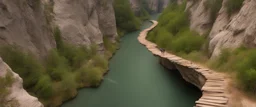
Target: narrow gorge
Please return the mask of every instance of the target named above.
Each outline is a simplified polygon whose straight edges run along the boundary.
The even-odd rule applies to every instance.
[[[0,0],[0,107],[94,107],[106,106],[111,107],[139,107],[143,106],[152,107],[165,107],[169,106],[180,107],[191,107],[196,105],[204,96],[205,91],[203,87],[208,79],[194,70],[188,69],[178,62],[155,56],[147,48],[140,44],[137,38],[141,36],[141,32],[148,31],[144,38],[155,44],[154,48],[160,57],[160,49],[192,63],[197,64],[211,70],[213,74],[224,75],[225,83],[225,98],[225,107],[256,107],[255,95],[256,67],[256,56],[255,43],[256,21],[254,17],[256,13],[256,0],[250,0]],[[213,103],[203,99],[202,101],[210,104],[198,106],[206,107],[219,106],[217,101]],[[152,29],[147,28],[153,25],[147,20],[158,20],[159,24]],[[218,79],[218,75],[212,77]]]

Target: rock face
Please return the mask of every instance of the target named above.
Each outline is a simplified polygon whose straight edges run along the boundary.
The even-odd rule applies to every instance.
[[[5,74],[6,76],[7,72],[9,72],[13,74],[14,83],[12,85],[8,90],[10,91],[10,94],[4,99],[8,102],[16,101],[19,104],[15,104],[18,105],[20,107],[43,107],[43,106],[38,100],[38,99],[28,94],[28,92],[26,92],[23,88],[23,82],[21,78],[20,78],[18,74],[14,73],[8,65],[4,62],[3,61],[0,56],[0,77],[5,77]]]
[[[39,0],[0,0],[0,45],[17,45],[21,47],[25,50],[28,50],[34,53],[39,56],[44,56],[51,48],[55,47],[55,44],[50,27],[47,24],[47,23],[44,12],[43,7]]]
[[[187,11],[189,11],[190,15],[190,21],[191,25],[190,28],[202,34],[210,30],[209,39],[210,43],[209,46],[209,50],[211,53],[212,58],[218,56],[223,48],[229,48],[233,49],[238,47],[242,45],[244,45],[248,47],[255,47],[256,45],[256,34],[255,36],[256,30],[256,18],[255,20],[256,12],[256,1],[254,0],[245,0],[241,9],[237,12],[236,12],[229,16],[227,12],[226,13],[226,9],[225,2],[228,0],[223,0],[222,7],[219,12],[215,21],[214,22],[213,26],[210,26],[209,23],[210,19],[210,15],[203,5],[206,0],[189,0],[187,4]]]
[[[115,16],[114,10],[112,4],[114,0],[0,0],[0,46],[6,45],[8,46],[15,45],[21,48],[25,51],[30,51],[38,57],[43,58],[47,55],[49,50],[56,47],[53,31],[54,26],[57,26],[60,30],[64,41],[73,44],[77,46],[84,45],[88,46],[95,42],[99,47],[99,51],[104,51],[103,40],[104,36],[112,40],[114,43],[117,35]],[[37,98],[31,96],[23,89],[22,84],[22,79],[16,74],[0,59],[0,76],[4,76],[8,68],[14,75],[16,81],[11,88],[12,92],[9,96],[7,100],[17,100],[21,107],[42,107],[42,105]],[[52,10],[47,10],[48,8],[52,8]],[[48,16],[52,18],[50,21]]]
[[[210,15],[209,11],[205,11],[207,10],[205,6],[206,5],[204,5],[207,0],[198,0],[198,2],[196,2],[193,0],[188,0],[187,2],[186,11],[188,11],[190,16],[190,26],[191,30],[193,30],[197,32],[202,35],[208,31],[211,27],[211,24]]]
[[[254,0],[245,0],[243,5],[241,9],[237,14],[233,14],[233,17],[229,18],[227,14],[226,16],[225,13],[220,14],[214,24],[214,27],[211,33],[210,37],[211,39],[210,44],[210,48],[209,48],[212,53],[213,58],[214,57],[220,54],[221,49],[224,48],[236,48],[242,45],[242,44],[248,47],[255,47],[256,45],[255,35],[256,31],[256,18],[255,20],[256,12],[256,1]],[[217,26],[220,25],[218,29]]]
[[[170,62],[170,61],[171,60],[160,57],[160,63],[165,67],[170,70],[178,70],[179,72],[186,81],[194,85],[198,88],[201,89],[204,85],[207,79],[201,74],[198,72],[194,70],[196,69],[186,67],[181,65]]]
[[[103,48],[103,35],[112,38],[113,41],[116,36],[117,36],[114,12],[112,4],[113,0],[54,0],[54,4],[55,22],[56,24],[59,28],[62,34],[63,39],[68,42],[72,44],[79,45],[89,45],[93,43],[99,44],[102,50]]]

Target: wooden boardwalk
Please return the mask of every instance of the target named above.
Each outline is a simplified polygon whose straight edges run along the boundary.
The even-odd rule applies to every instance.
[[[195,107],[228,107],[228,103],[227,86],[228,85],[224,75],[211,70],[206,68],[202,66],[189,61],[167,52],[163,55],[160,51],[156,46],[158,45],[147,40],[146,39],[147,33],[155,27],[157,26],[158,22],[153,20],[152,21],[153,25],[150,27],[146,29],[141,32],[138,38],[139,42],[147,47],[147,49],[153,53],[155,55],[168,59],[172,62],[176,64],[178,64],[193,69],[202,75],[206,78],[206,82],[205,83],[202,87],[201,89],[202,93],[202,97],[197,101]]]

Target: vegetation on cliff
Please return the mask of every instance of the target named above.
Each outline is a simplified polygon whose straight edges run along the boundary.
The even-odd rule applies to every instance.
[[[166,50],[178,53],[187,53],[187,54],[194,51],[199,51],[201,48],[204,42],[204,37],[198,35],[196,32],[190,31],[189,27],[189,23],[188,19],[187,14],[188,13],[184,12],[185,7],[185,3],[180,6],[174,3],[173,3],[167,7],[159,18],[159,23],[157,27],[151,31],[147,37],[147,39],[156,43],[161,47],[166,49]]]
[[[17,101],[6,101],[5,97],[6,98],[9,94],[11,92],[7,89],[12,86],[13,82],[15,82],[13,76],[13,74],[12,73],[8,71],[6,75],[4,77],[0,77],[0,107],[8,107],[6,106],[14,107],[18,106],[18,105]]]
[[[221,71],[236,74],[236,79],[238,87],[239,87],[252,95],[256,95],[255,91],[256,87],[255,85],[256,83],[256,49],[250,49],[243,47],[236,49],[223,49],[220,55],[214,58],[209,59],[208,54],[209,56],[208,48],[209,42],[205,39],[204,35],[200,36],[196,33],[189,30],[189,23],[187,14],[184,12],[185,4],[179,6],[174,3],[167,7],[157,21],[159,21],[159,25],[155,28],[148,34],[147,39],[154,42],[159,46],[166,49],[168,51],[175,53],[180,56],[193,61],[205,64],[211,68],[217,71]],[[221,0],[208,0],[205,5],[210,9],[212,21],[214,21],[219,10],[221,6]],[[228,0],[227,2],[228,14],[230,14],[240,9],[244,0]]]
[[[103,74],[104,75],[108,69],[108,60],[109,56],[105,57],[104,55],[98,54],[96,45],[93,45],[89,48],[82,46],[79,47],[68,44],[62,41],[59,29],[56,28],[54,33],[57,46],[57,48],[51,50],[44,60],[39,60],[32,54],[28,52],[24,52],[17,47],[14,46],[2,47],[0,51],[0,54],[5,62],[17,73],[23,78],[24,82],[23,84],[25,89],[33,95],[39,98],[40,101],[46,106],[55,106],[59,105],[64,101],[69,99],[73,97],[77,94],[77,88],[84,87],[98,86],[103,78]],[[107,48],[106,52],[110,52],[108,53],[111,54],[115,51],[116,47],[114,43],[108,42],[103,44],[105,44]],[[110,40],[106,39],[105,38],[105,42]]]
[[[128,0],[114,0],[114,6],[116,21],[118,31],[119,35],[123,35],[125,33],[130,32],[136,30],[138,30],[140,27],[140,23],[141,23],[139,19],[139,18],[136,17],[132,10],[130,6],[130,4]]]
[[[239,11],[241,8],[243,4],[244,0],[227,0],[226,5],[227,9],[227,13],[230,15],[235,12]]]

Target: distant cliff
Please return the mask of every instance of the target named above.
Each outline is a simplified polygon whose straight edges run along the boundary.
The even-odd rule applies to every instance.
[[[256,1],[254,0],[244,0],[242,7],[231,13],[228,13],[227,7],[226,2],[227,4],[227,0],[223,0],[222,3],[220,10],[218,11],[216,16],[216,20],[211,21],[211,12],[205,4],[207,3],[207,0],[188,0],[187,5],[187,10],[190,14],[190,28],[200,33],[201,35],[205,33],[210,32],[208,36],[210,42],[209,46],[209,50],[211,54],[212,58],[218,56],[223,48],[237,48],[243,45],[250,48],[251,47],[255,47],[256,45],[256,38],[255,34],[256,30],[256,19],[253,17],[256,16]]]

